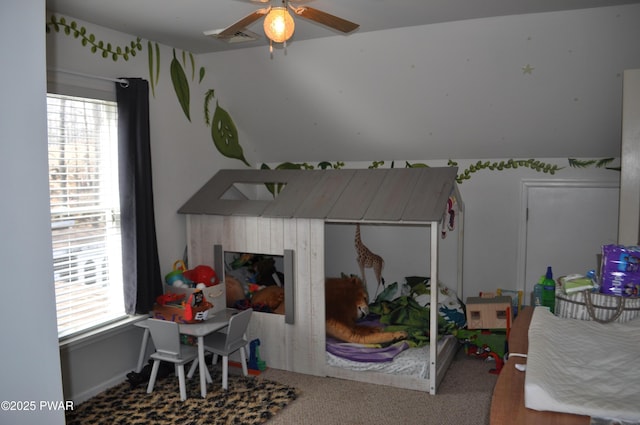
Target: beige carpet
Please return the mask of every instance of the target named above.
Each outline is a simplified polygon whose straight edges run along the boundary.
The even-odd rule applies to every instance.
[[[489,424],[489,412],[492,392],[498,375],[488,373],[496,364],[467,356],[460,349],[440,385],[437,395],[432,396],[427,393],[338,379],[305,375],[273,369],[266,370],[261,377],[297,388],[298,397],[274,417],[268,421],[268,425],[299,425],[303,424],[324,425],[364,425],[391,424],[478,425]]]

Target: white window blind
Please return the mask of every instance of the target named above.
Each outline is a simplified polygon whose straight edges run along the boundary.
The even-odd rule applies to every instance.
[[[68,336],[122,317],[125,313],[123,299],[117,147],[117,106],[115,102],[49,94],[47,98],[48,114],[48,140],[52,239],[53,243],[54,274],[59,337]]]

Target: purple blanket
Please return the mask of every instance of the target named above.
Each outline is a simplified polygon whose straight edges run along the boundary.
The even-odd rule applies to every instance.
[[[392,361],[392,359],[410,346],[405,342],[398,343],[382,348],[375,348],[365,345],[342,342],[327,336],[326,349],[331,354],[350,360],[360,362],[371,362],[376,363]]]

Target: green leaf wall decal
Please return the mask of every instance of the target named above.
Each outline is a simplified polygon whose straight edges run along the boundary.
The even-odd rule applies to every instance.
[[[227,157],[240,160],[248,166],[251,166],[244,157],[242,148],[239,144],[237,130],[233,121],[228,113],[216,103],[216,107],[213,118],[211,129],[212,138],[216,147],[221,154]]]
[[[154,59],[153,55],[154,55],[151,41],[148,41],[147,45],[148,51],[148,62],[149,72],[150,84],[153,98],[154,96],[155,98],[155,91],[154,68],[154,63],[153,59]]]
[[[189,51],[189,55],[191,67],[191,80],[193,81],[195,77],[195,62],[194,55],[190,52]]]
[[[183,68],[176,56],[174,48],[173,53],[173,58],[171,62],[170,69],[171,78],[176,95],[184,113],[188,120],[191,121],[190,114],[190,93],[189,84]]]
[[[160,51],[158,43],[155,43],[155,54],[152,42],[148,41],[147,45],[148,53],[148,61],[150,84],[151,88],[153,97],[155,97],[155,88],[158,83],[159,74],[160,70]]]
[[[209,106],[210,102],[214,97],[215,91],[212,89],[208,89],[205,95],[204,104],[204,113],[205,123],[207,126],[211,125],[209,115],[210,117],[210,110]]]
[[[160,47],[158,43],[156,41],[155,46],[156,55],[155,53],[156,60],[156,74],[155,85],[157,86],[159,80],[160,68]]]

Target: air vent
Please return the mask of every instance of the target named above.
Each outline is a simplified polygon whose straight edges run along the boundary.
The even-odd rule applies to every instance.
[[[248,42],[257,40],[261,38],[261,36],[255,33],[245,29],[237,32],[231,37],[216,37],[224,29],[216,29],[218,30],[206,31],[205,30],[204,35],[209,36],[224,41],[228,43],[235,43]]]

